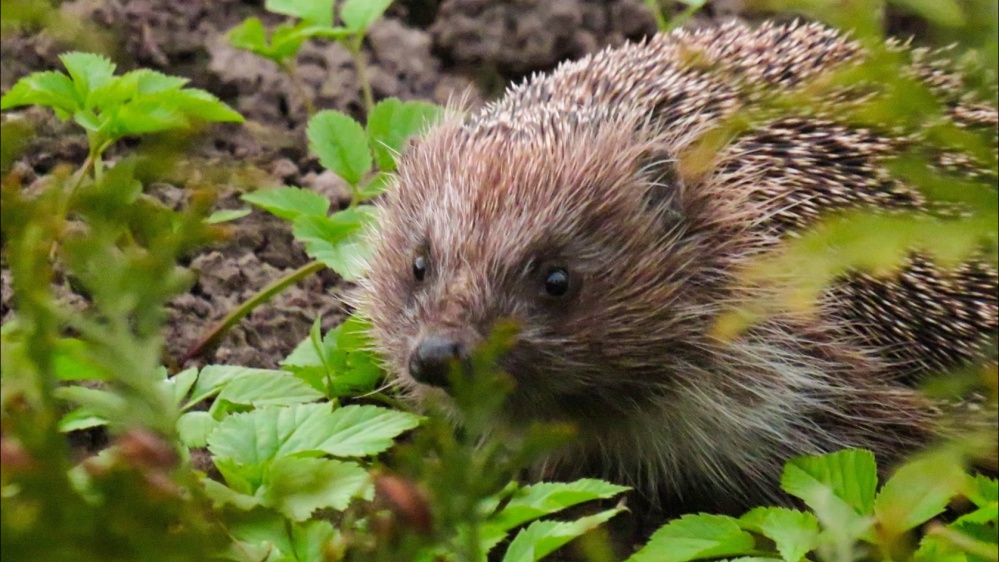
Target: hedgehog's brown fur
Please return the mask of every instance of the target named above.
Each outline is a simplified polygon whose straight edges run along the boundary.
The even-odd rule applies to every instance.
[[[596,475],[631,484],[672,511],[715,506],[722,496],[744,505],[772,493],[781,464],[791,455],[853,446],[871,448],[886,462],[926,441],[937,414],[929,402],[900,380],[977,357],[997,330],[996,269],[976,262],[945,270],[917,253],[901,271],[888,278],[856,273],[830,289],[819,318],[781,314],[760,322],[734,341],[718,342],[708,335],[717,315],[765,289],[741,286],[734,272],[825,212],[847,208],[922,209],[924,196],[886,172],[885,160],[920,139],[842,124],[836,113],[863,97],[856,89],[843,89],[828,106],[770,119],[740,134],[719,151],[710,170],[695,177],[681,174],[677,162],[696,141],[732,113],[865,56],[859,45],[820,25],[728,25],[693,33],[680,31],[566,64],[548,76],[536,76],[470,118],[445,121],[401,158],[397,187],[385,197],[377,247],[361,301],[361,311],[371,319],[377,344],[401,385],[418,398],[447,401],[443,391],[414,383],[406,368],[416,342],[433,331],[470,346],[486,338],[497,319],[513,318],[522,330],[501,364],[518,383],[506,409],[512,419],[569,420],[581,429],[577,443],[547,460],[542,472],[559,476]],[[996,129],[996,107],[961,95],[960,75],[938,66],[926,52],[895,49],[912,57],[912,71],[948,104],[950,119],[961,126]],[[547,263],[568,266],[576,291],[558,300],[543,297],[541,272]],[[953,155],[940,161],[965,173],[990,173],[989,167]],[[413,259],[424,255],[430,268],[422,283],[413,279]]]

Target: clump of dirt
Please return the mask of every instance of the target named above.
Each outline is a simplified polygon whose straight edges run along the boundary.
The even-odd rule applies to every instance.
[[[656,20],[640,0],[569,0],[558,2],[493,2],[486,0],[446,0],[440,7],[436,20],[429,29],[442,56],[459,65],[492,67],[504,77],[519,77],[534,71],[547,70],[563,60],[578,58],[607,46],[620,44],[629,39],[636,40],[656,33]]]
[[[337,109],[362,120],[365,113],[353,59],[339,44],[315,40],[304,45],[295,63],[295,81],[273,63],[230,46],[223,34],[248,16],[256,16],[272,27],[283,19],[263,10],[262,3],[239,0],[76,0],[60,4],[63,21],[81,21],[88,30],[73,37],[46,29],[6,34],[0,39],[0,87],[5,91],[28,72],[61,68],[57,54],[71,49],[104,50],[119,64],[119,72],[142,66],[189,78],[192,85],[210,91],[247,117],[243,125],[220,125],[205,129],[185,151],[186,175],[148,186],[146,191],[167,205],[181,206],[188,194],[182,186],[193,173],[219,183],[219,209],[241,208],[240,193],[264,185],[300,185],[328,196],[336,209],[348,205],[350,197],[342,182],[308,154],[304,129],[308,117],[302,95],[309,97],[317,109]],[[442,104],[462,94],[470,107],[482,103],[481,74],[471,67],[494,68],[504,79],[553,67],[558,61],[655,32],[655,22],[639,0],[496,2],[482,0],[408,1],[395,6],[369,30],[362,54],[375,98],[426,99]],[[207,330],[257,290],[309,262],[301,246],[293,240],[288,223],[256,210],[229,225],[228,239],[190,258],[188,265],[198,276],[194,288],[169,303],[166,356],[176,363]],[[244,319],[212,353],[195,361],[274,367],[308,332],[315,317],[322,316],[325,329],[334,326],[347,312],[339,297],[351,287],[327,270],[296,284]],[[33,122],[36,133],[13,168],[27,186],[40,180],[59,163],[80,164],[86,156],[86,138],[76,125],[61,122],[45,110],[20,110],[16,116]],[[5,320],[13,311],[10,272],[2,268],[2,313]],[[80,45],[81,36],[93,45]]]

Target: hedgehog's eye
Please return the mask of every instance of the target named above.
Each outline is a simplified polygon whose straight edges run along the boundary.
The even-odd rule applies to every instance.
[[[561,297],[568,293],[570,286],[570,279],[568,271],[562,267],[554,267],[547,271],[544,282],[545,290],[548,295],[554,297]]]
[[[417,255],[413,261],[413,273],[414,277],[418,282],[422,282],[426,275],[428,267],[427,258],[423,255]]]

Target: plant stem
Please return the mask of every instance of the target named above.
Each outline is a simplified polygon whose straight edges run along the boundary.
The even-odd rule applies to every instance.
[[[202,354],[210,347],[217,345],[223,336],[236,324],[258,306],[265,303],[289,286],[325,268],[325,264],[318,261],[312,261],[266,286],[249,299],[233,310],[194,345],[189,350],[181,361],[182,364],[189,360]]]
[[[311,99],[307,94],[303,85],[297,74],[297,66],[295,60],[293,58],[281,66],[290,79],[297,96],[300,98],[310,118],[316,113],[315,107]]]
[[[364,37],[363,33],[358,33],[353,41],[348,45],[348,49],[351,53],[354,60],[356,70],[362,93],[366,114],[370,114],[374,106],[374,99],[370,83],[367,76],[367,70],[363,55],[362,46]]]

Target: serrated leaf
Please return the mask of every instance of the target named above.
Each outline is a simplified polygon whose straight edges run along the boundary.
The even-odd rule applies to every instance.
[[[186,412],[178,418],[176,426],[179,438],[182,444],[189,448],[202,448],[206,446],[208,437],[217,427],[219,423],[209,412],[205,411]]]
[[[179,90],[158,94],[156,98],[175,107],[189,119],[197,121],[210,122],[223,122],[240,123],[244,121],[243,117],[213,95],[203,90],[192,88],[185,88]]]
[[[63,73],[54,71],[34,72],[18,80],[10,90],[0,98],[0,109],[6,109],[28,105],[37,105],[59,109],[63,115],[72,114],[83,106],[83,101],[77,92],[71,79]]]
[[[114,79],[115,64],[105,57],[97,54],[74,51],[58,55],[72,79],[79,98],[83,101],[82,108],[91,108],[96,101],[91,98],[91,92],[105,86]]]
[[[259,207],[285,220],[292,221],[302,215],[326,217],[331,204],[329,200],[321,194],[305,189],[297,187],[286,186],[272,189],[259,190],[241,195],[243,200]]]
[[[752,536],[741,529],[734,518],[717,515],[700,514],[686,516],[668,523],[653,534],[646,545],[628,559],[628,562],[685,562],[702,558],[733,556],[749,554],[755,549],[755,542]]]
[[[372,250],[369,240],[365,235],[366,227],[375,221],[373,208],[366,206],[347,209],[336,213],[329,217],[307,216],[301,215],[293,222],[293,236],[305,244],[307,254],[317,260],[322,262],[349,281],[356,280],[363,275]]]
[[[952,459],[941,455],[935,455],[903,464],[884,485],[874,502],[874,512],[878,520],[882,532],[889,536],[897,536],[925,522],[944,511],[948,503],[965,487],[968,478],[961,466]]]
[[[815,516],[810,513],[779,507],[762,507],[752,510],[739,519],[739,523],[744,529],[756,532],[774,541],[778,551],[785,562],[800,562],[806,554],[817,547],[819,534],[819,525]]]
[[[442,111],[439,107],[426,102],[412,101],[403,102],[396,98],[388,98],[377,103],[368,116],[367,131],[377,166],[382,171],[390,172],[396,170],[396,155],[402,152],[406,142],[409,138],[424,131],[437,120]]]
[[[309,518],[315,510],[325,508],[342,510],[370,484],[369,474],[363,468],[355,463],[329,459],[313,458],[283,457],[274,460],[270,465],[259,494],[265,504],[276,509],[293,521],[302,521]]]
[[[348,29],[358,32],[362,32],[381,16],[392,2],[392,0],[346,0],[343,4],[340,11],[340,18]]]
[[[629,488],[594,479],[583,479],[572,482],[542,483],[527,486],[513,496],[500,513],[490,520],[489,524],[497,526],[503,530],[507,530],[532,520],[587,501],[609,498],[628,490]]]
[[[254,17],[250,17],[228,31],[226,35],[231,45],[237,48],[247,50],[266,57],[269,55],[267,34],[261,19]]]
[[[227,384],[245,375],[270,370],[228,365],[208,365],[201,369],[186,406],[189,407],[207,398],[216,394]]]
[[[984,507],[999,502],[999,480],[980,474],[976,474],[974,479],[973,484],[967,495],[972,502],[979,507]]]
[[[820,456],[804,456],[793,459],[786,464],[781,483],[782,489],[792,495],[801,499],[814,510],[818,512],[818,506],[826,507],[826,499],[829,494],[837,502],[861,515],[873,514],[874,497],[878,482],[876,462],[872,453],[865,450],[845,450]]]
[[[518,533],[509,546],[502,562],[531,562],[539,560],[570,541],[601,525],[622,511],[622,508],[615,508],[569,522],[555,521],[537,521]]]
[[[206,497],[212,502],[214,508],[218,509],[224,506],[229,505],[245,511],[252,509],[260,505],[260,500],[256,496],[240,493],[214,480],[206,477],[201,479],[201,483]]]
[[[333,410],[330,404],[302,404],[283,408],[270,407],[227,417],[209,439],[208,449],[218,457],[231,459],[240,464],[255,464],[279,457],[306,453],[313,454],[323,453],[343,457],[376,455],[391,446],[394,438],[417,425],[420,419],[415,415],[373,406],[349,406]]]
[[[189,83],[189,79],[181,77],[167,75],[150,69],[139,69],[127,73],[122,76],[122,80],[130,79],[134,79],[136,84],[136,93],[140,95],[148,95],[181,90],[185,85]]]
[[[266,0],[265,6],[268,11],[284,15],[300,18],[310,23],[325,26],[331,26],[333,21],[333,0]]]
[[[216,399],[218,401],[226,401],[236,404],[251,405],[255,407],[291,405],[312,402],[321,399],[325,396],[301,380],[284,371],[270,370],[262,370],[244,374],[224,386]]]
[[[357,185],[372,166],[372,158],[364,129],[355,121],[345,114],[331,110],[324,110],[319,112],[310,119],[307,128],[310,151],[317,155],[322,165],[335,173],[352,185]]]

